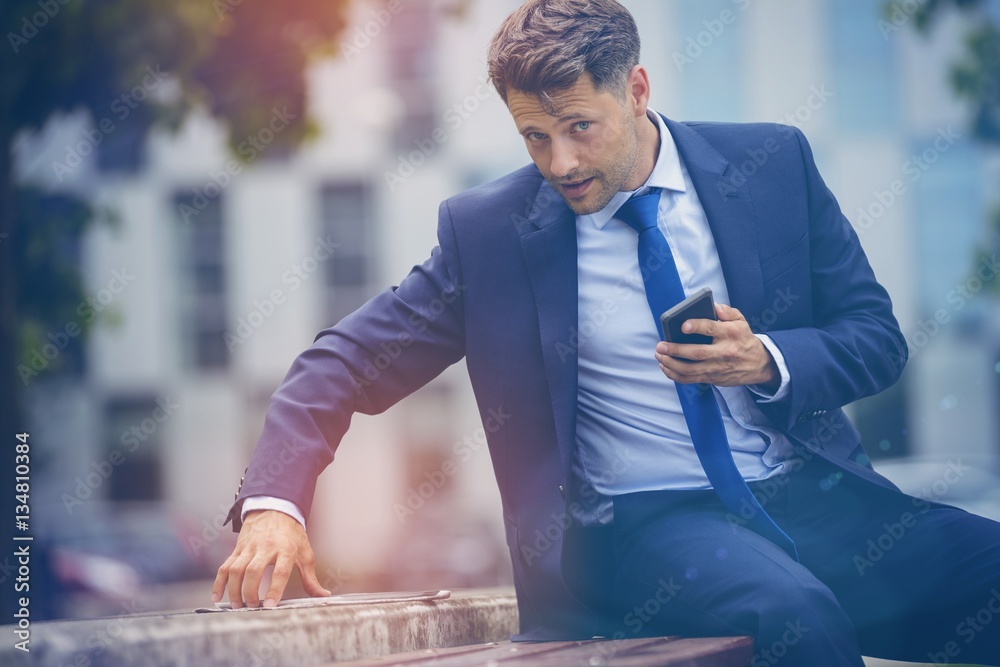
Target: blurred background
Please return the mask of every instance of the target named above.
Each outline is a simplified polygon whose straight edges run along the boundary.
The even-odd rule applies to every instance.
[[[224,519],[260,431],[268,401],[294,358],[316,335],[424,260],[434,245],[438,202],[529,162],[503,103],[485,82],[486,42],[517,1],[453,0],[213,0],[5,0],[0,11],[4,40],[0,73],[0,438],[30,432],[34,612],[39,619],[205,606],[215,570],[236,542]],[[954,503],[1000,520],[1000,192],[1000,7],[995,1],[949,0],[624,0],[639,22],[655,109],[679,120],[774,121],[798,125],[811,142],[821,171],[858,233],[909,340],[912,358],[898,386],[849,408],[876,466],[912,494]],[[511,581],[498,497],[465,369],[460,363],[379,418],[356,417],[334,464],[321,476],[310,524],[320,580],[334,592],[503,585]],[[8,559],[0,569],[4,600],[10,600],[12,570]],[[4,472],[4,504],[14,495]]]

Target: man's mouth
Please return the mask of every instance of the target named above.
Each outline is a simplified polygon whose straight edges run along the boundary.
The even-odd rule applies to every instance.
[[[561,187],[568,198],[578,198],[584,195],[593,181],[593,177],[584,180],[571,183],[562,183]]]

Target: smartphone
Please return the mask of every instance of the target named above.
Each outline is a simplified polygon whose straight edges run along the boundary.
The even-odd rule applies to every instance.
[[[662,314],[660,319],[664,340],[668,342],[687,344],[712,344],[712,338],[701,334],[686,334],[681,331],[681,327],[686,320],[693,319],[704,319],[717,320],[713,296],[711,289],[706,287],[699,290]]]

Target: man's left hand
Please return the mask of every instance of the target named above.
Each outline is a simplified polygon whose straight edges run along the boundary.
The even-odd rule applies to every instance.
[[[661,342],[656,346],[656,357],[664,374],[673,381],[684,384],[703,383],[720,386],[761,385],[776,390],[780,383],[780,374],[773,358],[765,346],[752,332],[747,321],[740,311],[727,305],[717,303],[715,307],[718,320],[694,319],[686,321],[681,328],[684,333],[701,334],[713,338],[712,344],[684,344]]]

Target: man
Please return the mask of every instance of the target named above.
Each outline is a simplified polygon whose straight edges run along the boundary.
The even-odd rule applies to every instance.
[[[323,595],[304,528],[318,474],[330,462],[354,412],[379,413],[465,355],[499,485],[518,598],[522,640],[656,634],[752,635],[766,664],[861,665],[860,652],[900,659],[953,658],[996,663],[1000,650],[997,628],[964,635],[959,624],[987,608],[1000,582],[1000,525],[962,511],[907,497],[874,471],[840,406],[889,387],[901,373],[907,351],[885,291],[876,281],[855,234],[820,177],[804,137],[794,128],[774,125],[680,124],[648,110],[649,86],[634,19],[616,0],[529,0],[506,20],[489,47],[489,73],[526,144],[533,164],[441,204],[437,248],[403,280],[321,335],[295,362],[276,395],[231,516],[241,533],[235,551],[220,568],[212,596],[256,606],[263,570],[276,566],[263,605],[275,605],[296,566],[310,595]],[[718,320],[688,320],[686,329],[712,338],[707,346],[659,342],[657,289],[676,282],[671,304],[707,285],[716,295]],[[389,342],[399,343],[403,353],[374,380],[361,370]],[[748,155],[763,155],[755,170],[740,170]]]

